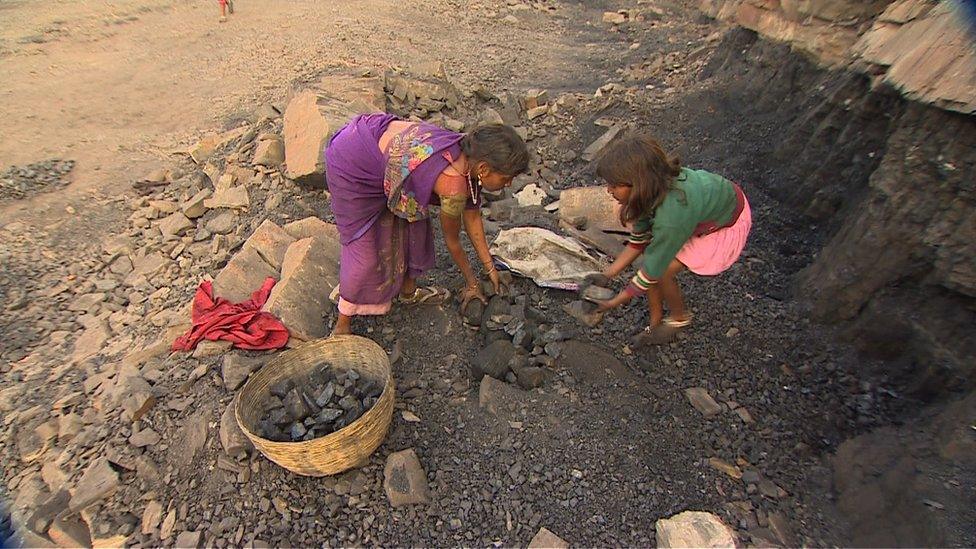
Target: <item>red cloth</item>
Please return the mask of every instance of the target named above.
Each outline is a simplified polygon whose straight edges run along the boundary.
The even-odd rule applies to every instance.
[[[276,282],[274,278],[268,277],[260,289],[253,293],[250,300],[235,304],[224,298],[214,298],[212,283],[206,280],[200,284],[194,298],[192,306],[192,326],[189,331],[175,340],[171,350],[192,351],[200,341],[205,339],[213,341],[224,340],[233,342],[236,348],[252,350],[264,350],[282,348],[289,340],[289,332],[282,322],[275,316],[261,310]]]

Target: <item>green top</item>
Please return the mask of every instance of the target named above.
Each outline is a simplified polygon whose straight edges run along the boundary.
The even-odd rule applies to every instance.
[[[639,218],[634,224],[629,241],[636,245],[647,245],[643,254],[643,274],[650,278],[659,278],[682,247],[693,235],[697,225],[706,222],[713,222],[720,226],[729,223],[736,208],[737,201],[734,185],[722,176],[701,170],[682,168],[673,188],[651,216]]]

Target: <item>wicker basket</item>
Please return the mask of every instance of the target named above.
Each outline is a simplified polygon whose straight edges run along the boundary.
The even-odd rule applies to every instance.
[[[259,451],[272,461],[294,473],[309,476],[323,476],[337,474],[365,463],[370,455],[381,443],[387,434],[393,414],[395,388],[391,368],[385,351],[370,339],[356,336],[335,336],[325,339],[316,340],[283,353],[269,361],[263,368],[249,379],[240,392],[235,412],[238,425]],[[278,442],[269,440],[255,434],[264,403],[269,398],[271,386],[286,378],[300,379],[309,374],[315,366],[326,361],[339,371],[354,369],[364,377],[384,383],[384,388],[376,404],[353,423],[329,435],[302,442]]]

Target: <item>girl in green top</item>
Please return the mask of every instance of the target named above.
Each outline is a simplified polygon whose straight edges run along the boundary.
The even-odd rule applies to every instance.
[[[681,167],[679,158],[668,156],[657,141],[647,135],[629,135],[611,144],[598,162],[597,173],[607,184],[607,191],[621,204],[620,219],[623,225],[632,227],[627,248],[598,277],[608,282],[641,257],[640,267],[626,288],[612,299],[598,303],[601,313],[624,305],[637,295],[646,294],[649,305],[649,326],[634,339],[638,345],[661,344],[672,341],[677,333],[690,324],[692,316],[686,307],[675,275],[687,269],[698,275],[714,276],[728,269],[738,258],[745,245],[751,226],[751,213],[748,202],[738,185],[716,174]],[[671,316],[664,317],[664,302],[668,307]]]

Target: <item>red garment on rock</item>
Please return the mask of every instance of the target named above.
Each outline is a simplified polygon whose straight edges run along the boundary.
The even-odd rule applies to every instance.
[[[268,277],[260,289],[253,293],[250,300],[235,304],[224,298],[214,298],[212,285],[210,281],[201,282],[195,295],[192,306],[192,326],[189,331],[175,340],[172,346],[173,351],[192,351],[201,340],[224,340],[233,342],[236,348],[252,350],[264,350],[282,348],[289,340],[289,331],[277,317],[260,309],[267,300],[276,282],[274,278]]]

